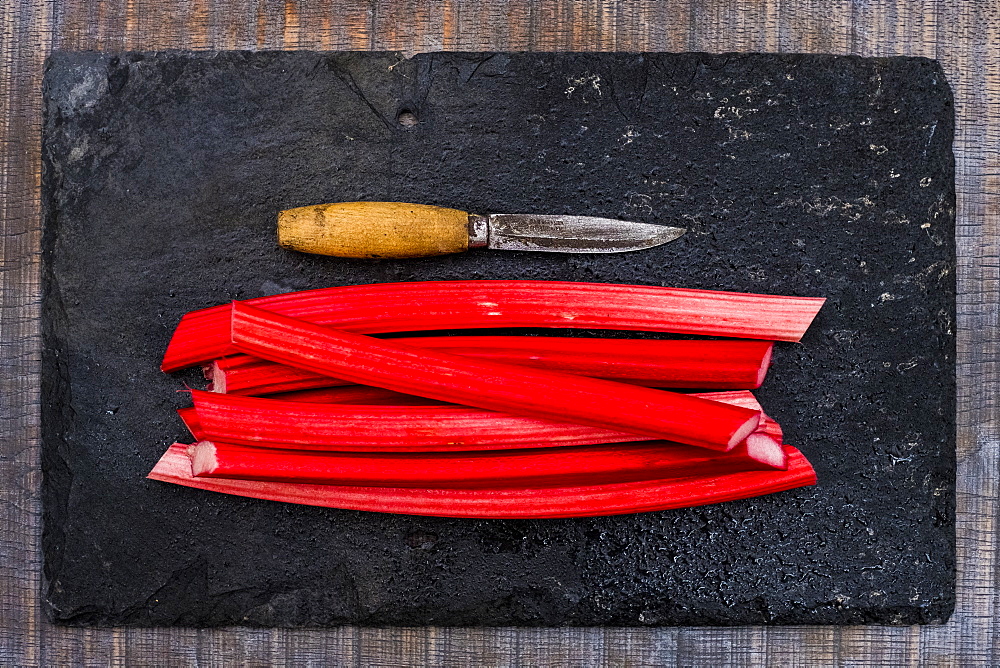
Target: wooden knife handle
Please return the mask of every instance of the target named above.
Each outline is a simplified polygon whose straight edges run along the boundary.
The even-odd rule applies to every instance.
[[[280,212],[278,218],[278,242],[283,247],[303,252],[353,258],[409,258],[441,255],[466,251],[469,246],[470,218],[468,212],[435,206],[392,202],[346,202],[299,207]]]

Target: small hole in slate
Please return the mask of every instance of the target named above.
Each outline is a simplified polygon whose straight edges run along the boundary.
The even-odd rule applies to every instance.
[[[405,539],[407,545],[413,549],[419,549],[428,550],[438,541],[438,537],[435,533],[417,530],[409,533]]]
[[[411,111],[407,109],[402,109],[397,116],[397,122],[401,125],[407,128],[412,128],[419,122],[416,115]]]

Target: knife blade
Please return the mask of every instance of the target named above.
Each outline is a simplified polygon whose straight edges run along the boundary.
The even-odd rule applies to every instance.
[[[685,228],[672,227],[597,217],[563,215],[502,214],[487,215],[487,247],[491,249],[557,252],[590,253],[610,253],[634,251],[653,247],[672,241],[685,233]]]
[[[587,216],[531,214],[500,214],[480,215],[443,207],[395,202],[345,202],[298,207],[279,212],[277,225],[278,241],[282,247],[302,252],[353,258],[416,258],[456,253],[476,248],[503,250],[586,253],[614,253],[646,249],[672,241],[687,231],[682,228]]]

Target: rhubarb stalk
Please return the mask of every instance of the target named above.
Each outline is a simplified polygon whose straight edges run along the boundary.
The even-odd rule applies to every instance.
[[[477,489],[504,486],[510,487],[565,486],[609,483],[699,475],[707,471],[719,473],[762,468],[762,464],[751,457],[744,447],[742,452],[719,453],[700,448],[656,441],[615,446],[603,445],[467,453],[371,453],[290,451],[202,441],[193,448],[192,459],[193,473],[197,476],[304,483],[401,487],[437,487]]]
[[[390,342],[438,350],[457,355],[608,379],[640,385],[671,388],[753,389],[761,386],[770,363],[773,343],[768,341],[721,340],[659,340],[512,336],[397,337]],[[275,363],[240,355],[214,361],[204,369],[212,391],[227,393],[263,395],[305,389],[345,385],[346,381]]]
[[[765,295],[663,287],[536,281],[450,281],[377,284],[329,288],[250,299],[247,304],[313,323],[364,334],[431,330],[509,327],[546,327],[639,330],[798,342],[824,302],[822,298]],[[228,305],[191,312],[183,317],[172,338],[162,362],[162,370],[169,372],[236,353],[230,342]]]
[[[193,476],[186,444],[173,444],[148,475],[150,479],[206,490],[275,501],[345,509],[431,516],[512,519],[600,516],[653,511],[710,504],[763,495],[815,484],[815,473],[803,455],[791,446],[784,446],[789,466],[785,471],[759,470],[720,474],[708,472],[702,475],[680,478],[594,485],[527,488],[458,489],[342,486],[224,479]]]

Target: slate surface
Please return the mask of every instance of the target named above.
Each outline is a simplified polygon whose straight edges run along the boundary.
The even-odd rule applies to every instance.
[[[946,619],[954,601],[954,203],[951,95],[940,68],[931,60],[782,55],[628,54],[424,54],[408,60],[391,53],[62,54],[51,56],[45,76],[43,422],[45,606],[52,619],[68,624],[193,625],[631,625],[805,623],[929,623]],[[578,520],[473,521],[346,512],[227,497],[143,479],[168,443],[185,435],[172,410],[184,405],[183,382],[197,382],[197,373],[163,376],[156,367],[173,327],[185,311],[229,300],[337,284],[465,278],[530,278],[633,283],[826,296],[829,302],[801,345],[781,344],[760,400],[817,468],[820,485],[763,498],[688,510]],[[277,249],[272,233],[276,211],[303,204],[351,200],[431,202],[474,211],[580,213],[686,225],[691,232],[675,243],[636,255],[592,256],[483,252],[426,260],[370,262],[311,257]],[[405,110],[420,121],[410,128],[396,121]]]

